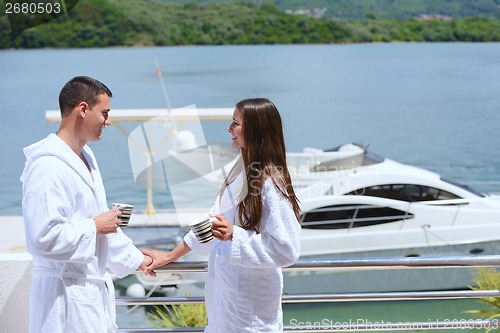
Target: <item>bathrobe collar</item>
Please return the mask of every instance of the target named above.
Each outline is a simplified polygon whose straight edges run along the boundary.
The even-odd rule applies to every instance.
[[[60,138],[56,134],[52,133],[45,138],[23,149],[26,158],[25,167],[20,179],[23,183],[31,166],[38,158],[46,156],[52,156],[58,158],[63,161],[81,177],[84,181],[92,190],[97,195],[96,187],[91,175],[88,170],[85,164],[75,152]],[[92,171],[96,169],[95,158],[89,147],[85,145],[82,150],[83,155],[86,159]]]

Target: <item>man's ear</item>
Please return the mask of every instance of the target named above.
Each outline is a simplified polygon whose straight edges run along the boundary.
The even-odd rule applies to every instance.
[[[87,113],[85,112],[89,110],[89,107],[87,103],[82,101],[82,102],[79,103],[77,107],[78,108],[78,112],[80,117],[85,118],[86,114]]]

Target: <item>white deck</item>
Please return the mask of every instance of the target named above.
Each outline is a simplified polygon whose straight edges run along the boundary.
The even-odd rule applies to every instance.
[[[175,109],[171,109],[170,114],[168,114],[168,109],[111,109],[110,116],[112,123],[125,122],[138,122],[145,121],[157,117],[168,117],[175,120],[184,121],[191,121],[195,120],[206,121],[226,121],[232,119],[234,108],[198,108],[194,107],[190,107]],[[59,123],[61,120],[60,110],[48,110],[45,114],[46,121],[50,123]]]
[[[154,215],[145,215],[142,211],[134,212],[130,220],[129,225],[131,227],[154,226],[179,226],[179,216],[186,221],[194,221],[207,214],[207,209],[190,209],[188,210],[178,210],[178,214],[173,210],[158,210]],[[3,230],[0,234],[0,254],[15,253],[26,253],[26,246],[24,224],[22,216],[0,216],[0,230]]]

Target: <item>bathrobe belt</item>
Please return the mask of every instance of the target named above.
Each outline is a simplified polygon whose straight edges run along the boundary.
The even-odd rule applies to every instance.
[[[82,273],[74,272],[64,272],[64,268],[60,271],[55,269],[43,268],[33,268],[33,275],[43,276],[47,276],[59,278],[64,281],[66,279],[81,279],[98,282],[104,282],[106,285],[109,280],[104,277]]]

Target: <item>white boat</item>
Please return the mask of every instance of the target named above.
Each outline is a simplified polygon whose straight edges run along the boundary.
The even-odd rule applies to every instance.
[[[500,249],[500,196],[482,194],[470,188],[445,180],[434,172],[399,163],[370,153],[361,145],[348,144],[328,152],[307,150],[304,155],[294,154],[289,158],[290,168],[303,213],[302,217],[301,258],[390,257],[446,256],[482,255],[498,254]],[[456,289],[472,285],[471,276],[473,269],[451,268],[441,271],[429,269],[391,271],[389,276],[387,270],[315,272],[289,274],[285,292],[296,293],[390,291]],[[309,154],[309,162],[303,157]]]
[[[500,249],[500,196],[482,194],[470,188],[445,180],[433,172],[404,164],[372,154],[362,145],[350,143],[329,151],[306,148],[303,153],[292,153],[287,156],[293,183],[300,201],[302,212],[301,259],[330,258],[395,257],[489,255],[498,254]],[[285,273],[285,294],[426,290],[460,289],[472,284],[473,268],[422,269],[387,270],[381,269],[369,269],[304,272],[300,271]],[[195,283],[179,285],[178,293],[202,294],[203,282],[199,274],[197,279],[186,273],[185,278]],[[159,284],[172,285],[171,281],[164,279]]]
[[[348,168],[335,168],[336,164],[346,165],[344,158],[324,161],[311,167],[307,173],[295,173],[292,177],[300,183],[307,181],[312,184],[296,190],[301,203],[303,232],[302,239],[303,256],[321,256],[336,254],[399,250],[405,256],[415,256],[437,254],[489,254],[486,247],[476,244],[500,241],[500,196],[482,194],[468,187],[459,185],[443,179],[436,173],[403,164],[363,151],[362,158]],[[442,247],[455,248],[466,244],[467,248],[442,251],[437,249]],[[310,181],[314,174],[319,174],[314,182]]]

